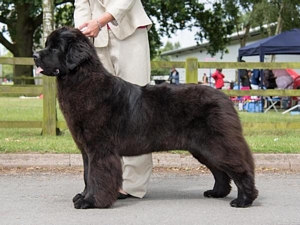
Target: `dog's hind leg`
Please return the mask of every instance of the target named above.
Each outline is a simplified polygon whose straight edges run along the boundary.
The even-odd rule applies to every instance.
[[[215,181],[215,182],[214,186],[212,190],[208,190],[204,192],[204,196],[207,197],[221,198],[225,197],[229,194],[231,190],[231,186],[230,184],[231,180],[229,176],[224,172],[216,168],[208,163],[204,158],[199,155],[195,154],[192,154],[198,161],[206,166],[212,173],[214,177]]]
[[[255,189],[254,178],[254,173],[245,169],[244,172],[237,172],[234,170],[230,169],[230,170],[226,169],[228,174],[233,180],[236,185],[238,190],[238,194],[237,198],[232,201],[231,201],[230,205],[233,207],[247,207],[252,205],[253,201],[257,198],[258,194],[258,192],[256,188]]]
[[[212,190],[208,190],[204,192],[204,196],[206,197],[221,198],[225,197],[229,194],[231,190],[231,186],[230,184],[231,180],[229,176],[226,173],[215,168],[210,166],[207,166],[210,170],[214,176],[215,182],[214,186]]]
[[[215,184],[212,190],[205,191],[203,196],[210,197],[224,197],[229,194],[230,190],[230,180],[232,179],[236,185],[238,189],[238,197],[229,204],[234,207],[247,207],[251,205],[258,195],[258,191],[255,187],[254,176],[254,165],[252,156],[250,151],[245,141],[239,140],[236,145],[226,146],[223,144],[227,141],[223,141],[219,143],[215,143],[214,147],[210,148],[210,151],[204,150],[209,148],[203,147],[202,151],[198,153],[194,151],[192,152],[193,156],[210,169],[214,176],[215,180]],[[229,151],[225,150],[227,149],[232,149]],[[202,154],[205,154],[205,158],[204,158]],[[243,149],[245,150],[238,150]]]
[[[83,209],[88,208],[107,208],[113,205],[116,200],[118,195],[118,191],[121,187],[122,183],[122,169],[121,164],[120,157],[111,153],[103,156],[99,153],[89,157],[88,172],[87,180],[86,193],[84,197],[78,199],[74,203],[74,207]]]
[[[203,193],[205,197],[213,197],[217,198],[224,197],[228,195],[231,189],[230,184],[230,180],[232,179],[236,185],[238,190],[238,197],[232,201],[231,201],[230,205],[233,207],[248,207],[252,205],[253,201],[257,198],[258,192],[255,187],[254,182],[254,176],[252,172],[244,168],[248,168],[249,167],[242,164],[241,165],[237,165],[233,167],[229,167],[225,166],[226,167],[223,171],[208,167],[212,172],[214,176],[215,180],[215,184],[213,190],[209,190]]]

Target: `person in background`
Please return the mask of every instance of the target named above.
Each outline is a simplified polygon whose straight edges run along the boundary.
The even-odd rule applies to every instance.
[[[254,90],[258,90],[260,85],[260,70],[258,69],[253,69],[251,79],[251,88]]]
[[[251,88],[250,80],[251,74],[251,70],[242,69],[241,72],[240,76],[241,80],[241,90],[250,90]]]
[[[277,88],[276,79],[276,78],[273,72],[271,71],[273,70],[265,69],[264,72],[264,85],[266,89],[273,89]]]
[[[251,88],[250,78],[251,76],[251,69],[250,71],[246,69],[240,69],[239,72],[239,81],[241,81],[241,90],[250,90]],[[245,60],[241,60],[241,62],[246,62]]]
[[[109,0],[75,0],[74,22],[76,27],[85,35],[91,38],[101,62],[106,69],[112,74],[132,83],[140,85],[146,85],[150,80],[150,54],[148,36],[148,31],[152,25],[151,21],[144,10],[141,0],[127,1]],[[123,187],[119,191],[119,199],[123,199],[129,196],[141,198],[146,194],[148,182],[152,173],[152,154],[145,154],[145,155],[133,157],[123,157]]]
[[[208,78],[206,74],[207,73],[204,73],[202,79],[202,84],[208,84]]]
[[[170,75],[168,79],[169,80],[171,84],[175,84],[178,85],[179,83],[179,72],[174,68],[176,67],[172,67],[171,70]]]
[[[222,69],[216,69],[216,70],[212,75],[212,77],[215,81],[215,88],[218,89],[222,89],[222,88],[224,85],[224,79],[225,77],[223,73],[222,74]]]

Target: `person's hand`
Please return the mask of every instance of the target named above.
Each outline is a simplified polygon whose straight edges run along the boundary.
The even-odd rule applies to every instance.
[[[85,36],[89,37],[93,37],[93,38],[97,37],[101,29],[99,26],[99,24],[96,19],[94,19],[89,21],[88,21],[80,25],[78,28]]]

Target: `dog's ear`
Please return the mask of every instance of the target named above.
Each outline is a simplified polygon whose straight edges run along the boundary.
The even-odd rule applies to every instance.
[[[68,49],[66,59],[66,65],[69,70],[72,70],[80,64],[86,60],[87,60],[92,56],[91,53],[91,48],[88,42],[87,41],[79,40],[69,44],[69,48]]]

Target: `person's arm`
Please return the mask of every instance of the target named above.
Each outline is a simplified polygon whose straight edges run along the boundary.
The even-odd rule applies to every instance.
[[[121,2],[117,1],[116,0],[114,4],[109,4],[107,8],[105,13],[99,17],[95,19],[90,20],[78,26],[78,29],[82,30],[83,34],[89,37],[97,37],[102,27],[106,26],[109,22],[111,22],[115,25],[116,25],[123,19],[127,12],[131,9],[134,4],[136,0],[127,0]]]
[[[106,12],[110,13],[113,16],[117,23],[120,23],[127,13],[133,6],[137,0],[124,0],[122,1],[115,1],[115,3],[113,4],[109,4],[107,8],[106,7]]]

